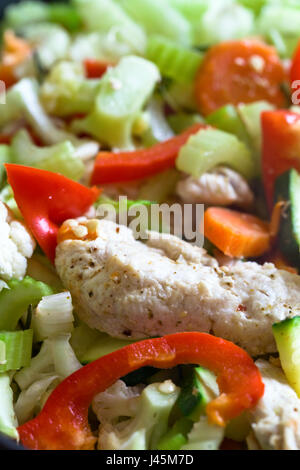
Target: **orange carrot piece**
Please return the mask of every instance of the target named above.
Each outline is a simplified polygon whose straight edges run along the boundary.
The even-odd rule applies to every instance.
[[[249,103],[265,99],[279,108],[285,107],[286,101],[280,85],[286,80],[286,74],[282,63],[279,58],[275,49],[257,40],[249,40],[231,41],[220,43],[210,49],[199,69],[195,84],[196,90],[196,97],[199,108],[203,115],[208,115],[228,103],[232,104]]]
[[[10,86],[14,84],[17,80],[15,73],[16,67],[21,64],[31,55],[32,51],[30,46],[26,40],[16,37],[12,31],[9,30],[4,32],[4,48],[2,56],[2,61],[0,65],[0,79],[5,82],[6,86]]]
[[[239,257],[253,258],[261,256],[270,250],[271,244],[271,238],[269,228],[269,224],[252,215],[218,207],[211,207],[205,213],[204,219],[205,237],[227,256],[240,258]]]

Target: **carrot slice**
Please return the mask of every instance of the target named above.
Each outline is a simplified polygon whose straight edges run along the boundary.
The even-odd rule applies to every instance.
[[[10,86],[14,84],[18,80],[15,74],[15,70],[17,66],[23,63],[32,53],[30,45],[23,39],[16,37],[12,31],[9,30],[4,32],[4,48],[2,56],[2,61],[0,65],[0,79],[5,82],[6,86]]]
[[[198,72],[196,80],[196,97],[199,108],[203,115],[208,115],[226,104],[232,104],[249,103],[260,100],[266,100],[280,108],[287,103],[281,87],[286,78],[286,73],[275,49],[257,40],[241,40],[224,42],[211,48],[204,59]]]
[[[258,257],[270,250],[271,244],[271,238],[269,230],[269,224],[254,216],[223,208],[213,207],[207,210],[204,217],[205,237],[225,254],[231,257],[245,257],[247,258]]]

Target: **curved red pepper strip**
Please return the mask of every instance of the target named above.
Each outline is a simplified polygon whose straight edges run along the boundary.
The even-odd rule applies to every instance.
[[[200,364],[214,372],[217,376],[221,395],[207,406],[207,413],[211,421],[222,426],[229,420],[255,405],[264,392],[264,388],[259,371],[250,356],[243,350],[232,343],[208,334],[197,333],[180,333],[159,338],[146,340],[132,344],[99,359],[77,371],[62,382],[51,395],[41,413],[34,419],[18,428],[20,439],[23,445],[31,449],[50,450],[64,450],[93,449],[95,441],[88,424],[88,408],[95,395],[105,390],[122,377],[133,371],[145,366],[151,366],[165,369],[174,367],[179,364]]]
[[[99,195],[100,191],[95,188],[88,188],[65,177],[59,174],[24,166],[12,164],[5,164],[8,180],[12,187],[15,199],[20,210],[28,227],[45,253],[51,261],[54,261],[57,242],[57,236],[59,227],[65,220],[83,215],[95,201]]]
[[[277,177],[286,171],[293,168],[300,171],[300,115],[289,111],[279,110],[275,111],[266,111],[262,113],[262,128],[263,138],[262,165],[263,177],[265,192],[270,212],[271,212],[274,204],[274,187]]]
[[[96,160],[92,176],[91,184],[96,184],[113,183],[129,181],[148,177],[173,167],[176,159],[181,147],[186,143],[190,136],[198,132],[201,129],[208,127],[202,124],[195,124],[183,133],[164,142],[159,143],[148,149],[143,149],[135,151],[115,153],[109,152],[100,152]]]
[[[294,54],[291,66],[290,73],[290,80],[291,86],[295,81],[299,81],[300,79],[300,41],[299,43]],[[297,88],[294,88],[292,87],[292,93],[294,93],[299,87],[298,85]]]

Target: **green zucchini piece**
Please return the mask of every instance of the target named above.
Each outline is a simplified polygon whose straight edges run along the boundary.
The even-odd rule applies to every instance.
[[[300,398],[300,315],[291,319],[288,319],[273,325],[272,329],[279,353],[281,364],[287,378],[290,384],[294,389]]]
[[[278,237],[280,250],[292,265],[300,266],[300,253],[299,249],[300,245],[300,214],[299,210],[300,204],[300,175],[296,170],[292,169],[281,175],[280,175],[275,184],[275,203],[279,201],[283,201],[286,203],[284,211],[282,213],[280,224]]]
[[[207,405],[218,393],[218,389],[215,376],[209,371],[201,367],[196,367],[190,366],[190,367],[182,367],[183,377],[181,392],[178,398],[177,403],[178,408],[179,408],[184,416],[187,417],[193,421],[197,422],[202,414],[204,414]]]

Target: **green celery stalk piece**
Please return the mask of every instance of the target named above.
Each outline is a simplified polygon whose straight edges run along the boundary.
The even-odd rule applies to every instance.
[[[18,322],[24,313],[26,312],[29,305],[37,305],[40,300],[45,296],[52,295],[53,291],[50,287],[43,283],[34,280],[28,276],[21,280],[12,280],[7,282],[9,289],[3,289],[0,293],[0,330],[7,331],[13,331],[16,327]]]
[[[13,392],[10,386],[10,378],[9,374],[5,373],[0,373],[0,432],[9,436],[14,439],[18,439],[18,433],[16,428],[18,424],[15,416],[13,402]]]
[[[143,0],[142,2],[139,0],[118,0],[118,2],[133,19],[145,29],[148,34],[159,34],[177,42],[188,45],[191,43],[192,32],[190,23],[179,11],[175,9],[165,1],[159,0]]]
[[[144,31],[140,24],[138,24],[115,2],[111,0],[73,0],[73,4],[78,12],[85,27],[89,31],[96,31],[100,33],[104,33],[115,32],[119,38],[123,40],[124,42],[133,46],[134,50],[140,54],[144,54],[146,46],[147,39]]]
[[[6,25],[14,29],[19,28],[26,24],[31,23],[39,22],[48,20],[48,6],[44,2],[38,1],[25,1],[20,4],[16,5],[9,5],[5,10],[4,20]]]
[[[236,136],[216,129],[203,129],[196,134],[190,137],[188,141],[181,149],[178,157],[176,161],[176,167],[177,169],[193,176],[196,178],[218,166],[223,165],[231,167],[246,178],[251,179],[255,177],[257,172],[253,158],[249,150],[244,143],[239,140]]]
[[[13,139],[11,149],[12,160],[16,163],[62,174],[67,177],[78,181],[84,175],[84,164],[75,154],[76,151],[72,143],[68,141],[62,142],[52,146],[46,147],[37,147],[32,141],[29,134],[26,130],[20,130]]]
[[[249,143],[249,139],[246,130],[245,126],[242,121],[237,111],[235,106],[231,105],[226,105],[217,110],[211,114],[206,118],[207,123],[212,126],[224,131],[235,135],[241,140],[247,144]]]
[[[158,443],[157,450],[180,450],[183,445],[187,444],[187,435],[190,431],[193,425],[193,422],[186,418],[182,418],[177,421],[169,431],[162,437]]]
[[[0,373],[1,373],[13,370],[17,370],[23,367],[26,367],[30,365],[32,352],[33,330],[24,330],[26,331],[6,332],[0,331],[0,342],[5,345],[5,359],[0,362]]]
[[[169,116],[168,118],[168,122],[172,129],[176,134],[179,134],[183,132],[190,127],[191,127],[196,124],[200,123],[204,124],[205,120],[198,114],[192,114],[181,112],[182,113],[177,113]]]
[[[48,20],[54,23],[59,23],[71,32],[75,32],[79,30],[82,25],[82,22],[79,14],[73,6],[57,3],[51,3],[48,7]]]
[[[146,102],[153,92],[156,84],[160,76],[157,67],[151,62],[141,58],[133,56],[129,56],[122,59],[116,67],[108,71],[103,78],[93,111],[85,119],[75,121],[73,129],[77,132],[86,132],[115,148],[124,149],[133,149],[132,134],[132,128],[139,114]]]
[[[161,74],[178,82],[185,83],[194,82],[198,70],[203,60],[203,54],[183,46],[162,36],[155,35],[149,38],[147,52],[147,58],[156,64],[160,70]]]

